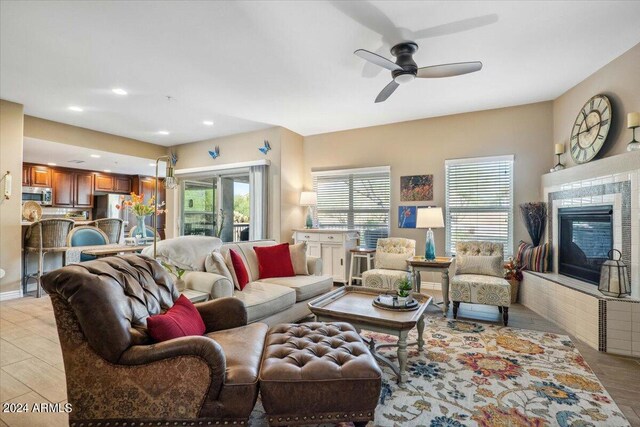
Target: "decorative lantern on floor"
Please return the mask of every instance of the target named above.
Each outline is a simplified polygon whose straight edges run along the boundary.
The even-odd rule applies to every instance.
[[[601,267],[601,273],[599,287],[600,292],[608,296],[619,298],[630,293],[630,286],[628,278],[628,272],[627,267],[621,259],[621,252],[615,249],[613,249],[608,252],[608,260],[603,263]],[[613,252],[617,252],[619,257],[618,260],[614,259]]]

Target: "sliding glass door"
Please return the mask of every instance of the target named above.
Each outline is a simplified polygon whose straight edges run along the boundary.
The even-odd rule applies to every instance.
[[[212,177],[193,180],[184,180],[182,183],[182,222],[181,227],[182,235],[191,235],[216,236],[217,218],[217,204],[216,200],[217,196],[217,178]]]

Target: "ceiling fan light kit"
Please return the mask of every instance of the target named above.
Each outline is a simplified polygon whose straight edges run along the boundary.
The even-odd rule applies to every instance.
[[[375,53],[362,49],[355,50],[354,54],[373,64],[391,71],[392,81],[384,87],[375,100],[376,103],[383,102],[401,85],[407,84],[411,82],[416,78],[440,78],[458,76],[478,71],[482,69],[482,63],[477,61],[443,64],[419,68],[413,59],[413,55],[418,51],[418,45],[414,42],[403,42],[392,47],[390,51],[393,56],[397,58],[394,62]]]

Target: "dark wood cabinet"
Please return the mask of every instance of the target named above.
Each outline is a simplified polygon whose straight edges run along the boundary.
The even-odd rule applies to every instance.
[[[30,184],[30,167],[26,165],[23,165],[22,172],[22,186],[29,186]]]
[[[114,192],[120,193],[124,193],[129,194],[131,191],[131,178],[127,177],[120,176],[116,176],[114,180]]]
[[[62,170],[53,170],[52,174],[53,178],[52,192],[53,206],[60,207],[72,207],[74,203],[73,195],[74,195],[73,189],[74,173],[70,171]]]
[[[22,186],[45,187],[52,187],[52,170],[48,167],[39,165],[23,164],[22,173]]]
[[[93,207],[94,174],[90,172],[85,173],[76,173],[74,176],[74,207]]]
[[[94,184],[94,190],[97,192],[110,192],[114,191],[114,178],[112,175],[96,174]]]

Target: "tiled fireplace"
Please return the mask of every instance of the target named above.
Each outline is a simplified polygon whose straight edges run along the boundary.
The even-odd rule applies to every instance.
[[[520,300],[526,306],[555,322],[572,334],[599,350],[619,354],[640,356],[640,153],[636,152],[610,157],[543,176],[542,183],[544,199],[548,204],[547,240],[550,244],[552,254],[551,273],[526,273],[521,288]],[[611,247],[622,252],[622,259],[628,267],[632,292],[630,297],[617,299],[604,296],[597,290],[598,265]],[[592,218],[588,234],[581,229],[589,218],[589,214],[602,214],[602,219]],[[571,216],[575,216],[577,225],[567,232]],[[566,255],[566,245],[571,245],[574,255]],[[565,246],[562,253],[560,249],[561,241]],[[567,233],[576,233],[568,238]]]

